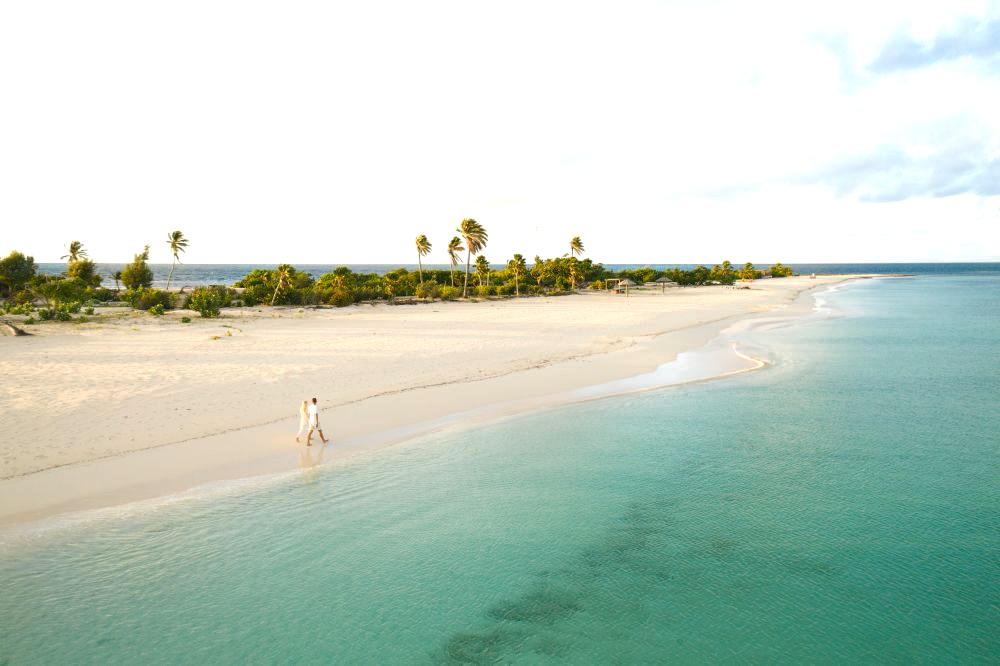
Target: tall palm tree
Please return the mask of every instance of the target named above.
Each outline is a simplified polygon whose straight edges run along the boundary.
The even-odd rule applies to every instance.
[[[87,257],[87,252],[80,241],[72,241],[67,248],[68,254],[61,257],[61,259],[68,259],[68,263],[72,263]]]
[[[287,289],[289,284],[290,276],[291,266],[287,264],[282,264],[277,267],[275,271],[276,281],[276,287],[271,303],[272,307],[276,300],[278,293]]]
[[[456,230],[462,235],[466,243],[467,257],[465,279],[463,290],[463,298],[467,297],[468,280],[470,271],[471,257],[473,253],[477,254],[485,248],[488,239],[488,235],[486,231],[478,222],[471,218],[464,219]]]
[[[584,247],[580,237],[577,236],[572,239],[570,243],[570,252],[571,256],[577,255],[581,255],[585,252]]]
[[[420,284],[423,284],[422,271],[422,256],[425,256],[432,251],[432,245],[424,234],[417,236],[415,242],[418,255],[418,264],[420,279]]]
[[[460,262],[460,257],[458,253],[465,250],[461,243],[461,239],[457,237],[453,237],[448,246],[448,251],[451,267],[450,273],[452,286],[454,287],[454,269]]]
[[[169,246],[174,259],[168,279],[166,288],[169,290],[176,264],[180,263],[179,256],[179,252],[184,252],[188,242],[181,231],[174,231],[169,233],[167,242]]]
[[[513,273],[515,280],[515,287],[516,295],[519,296],[519,277],[527,272],[526,263],[524,257],[520,254],[514,254],[513,259],[508,262],[507,267]]]

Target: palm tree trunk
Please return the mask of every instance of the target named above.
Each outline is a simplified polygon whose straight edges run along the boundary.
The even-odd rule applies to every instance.
[[[423,284],[422,271],[422,263],[420,254],[418,252],[418,267],[420,279],[420,284]]]
[[[515,284],[516,296],[520,297],[519,296],[519,287],[518,274],[515,270]]]
[[[280,278],[279,277],[278,283],[276,286],[276,288],[272,298],[271,305],[272,306],[273,306],[276,300],[277,295],[282,286],[282,282]]]
[[[463,298],[467,298],[467,291],[469,274],[470,270],[471,252],[471,247],[467,254],[467,260],[465,276],[463,291]]]
[[[168,279],[166,287],[167,291],[169,291],[173,273],[176,265],[176,261],[172,265],[171,270],[168,276]]]

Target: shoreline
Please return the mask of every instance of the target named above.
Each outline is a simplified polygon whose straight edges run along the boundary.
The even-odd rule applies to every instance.
[[[730,340],[741,327],[782,319],[799,320],[819,310],[813,301],[817,289],[875,276],[835,276],[821,280],[800,279],[790,298],[771,299],[765,308],[731,312],[708,306],[688,325],[660,329],[636,336],[625,345],[593,345],[561,358],[533,360],[527,367],[497,368],[482,375],[384,390],[323,405],[324,425],[336,424],[329,434],[333,446],[306,448],[293,442],[295,415],[284,417],[83,461],[73,462],[0,480],[0,530],[28,527],[40,521],[180,496],[221,484],[238,485],[336,463],[437,432],[475,426],[571,403],[708,380],[762,367],[766,362],[741,354]],[[706,362],[715,341],[726,339],[729,365],[714,366]],[[574,306],[590,307],[585,294],[560,298],[578,300]],[[658,297],[643,295],[638,300]]]

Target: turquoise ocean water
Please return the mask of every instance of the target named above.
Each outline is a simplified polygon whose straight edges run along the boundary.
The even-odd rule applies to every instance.
[[[764,370],[706,383],[599,400],[424,439],[357,459],[243,487],[4,536],[0,545],[0,664],[929,664],[996,664],[1000,657],[1000,273],[860,281],[823,297],[836,315],[750,336],[748,347],[764,347],[775,364]]]

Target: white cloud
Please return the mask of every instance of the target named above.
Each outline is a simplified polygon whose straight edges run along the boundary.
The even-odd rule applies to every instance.
[[[0,252],[18,249],[55,260],[68,240],[82,239],[97,260],[123,260],[149,242],[155,259],[166,260],[165,233],[179,227],[191,238],[190,262],[412,262],[412,237],[425,232],[442,250],[461,218],[474,216],[490,230],[489,258],[562,254],[570,237],[581,234],[594,258],[607,261],[783,260],[1000,259],[1000,248],[980,243],[984,227],[997,226],[995,189],[975,185],[995,172],[1000,105],[997,79],[976,65],[981,51],[924,63],[917,57],[959,33],[988,30],[998,16],[997,3],[836,3],[567,2],[287,3],[183,2],[155,6],[105,0],[91,3],[6,3],[0,10],[0,85],[12,102],[0,108]],[[919,232],[909,241],[861,232],[859,224],[886,225],[904,213]],[[835,167],[867,161],[875,154],[903,159],[897,168],[863,172],[853,185]],[[913,178],[919,170],[962,172],[947,189],[934,178]],[[870,68],[888,53],[905,53],[907,68]],[[982,143],[965,170],[969,137]],[[811,235],[823,225],[836,225],[837,232]],[[907,196],[864,196],[874,190]]]

